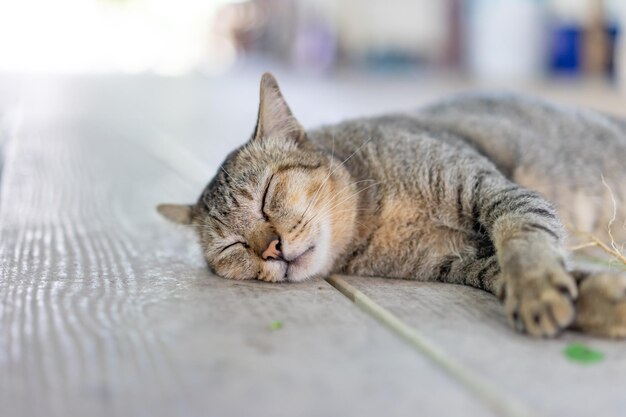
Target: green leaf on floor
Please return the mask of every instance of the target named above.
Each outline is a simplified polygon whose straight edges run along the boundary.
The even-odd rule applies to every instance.
[[[283,322],[279,320],[277,320],[268,324],[268,329],[273,330],[278,330],[282,328],[283,326]]]
[[[572,343],[565,348],[563,352],[566,357],[570,360],[575,362],[582,363],[586,364],[599,362],[604,359],[604,355],[602,352],[593,349],[581,343]]]

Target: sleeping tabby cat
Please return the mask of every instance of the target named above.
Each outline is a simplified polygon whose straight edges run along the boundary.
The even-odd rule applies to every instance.
[[[305,132],[292,114],[272,74],[262,76],[259,114],[254,134],[247,143],[230,154],[194,205],[159,205],[158,211],[173,222],[195,226],[209,267],[221,277],[278,282],[301,281],[333,272],[465,284],[486,290],[501,298],[512,327],[535,336],[552,336],[570,326],[608,337],[626,337],[626,276],[616,272],[569,271],[563,224],[604,237],[615,206],[611,196],[617,198],[618,216],[624,219],[626,190],[626,121],[594,112],[565,109],[533,99],[511,96],[462,96],[416,112],[353,120]],[[615,240],[626,239],[626,229],[615,221]]]

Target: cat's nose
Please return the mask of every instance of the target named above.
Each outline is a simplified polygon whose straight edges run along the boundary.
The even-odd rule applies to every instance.
[[[262,258],[265,260],[270,259],[276,259],[274,260],[282,259],[281,244],[280,239],[273,239],[269,244],[262,254]]]

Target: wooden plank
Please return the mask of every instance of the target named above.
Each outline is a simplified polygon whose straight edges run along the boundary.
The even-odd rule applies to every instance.
[[[439,366],[451,376],[463,384],[479,398],[489,405],[500,415],[521,417],[536,416],[537,414],[515,398],[505,395],[496,386],[489,383],[460,363],[454,360],[422,334],[416,331],[388,310],[378,304],[362,292],[350,284],[340,275],[333,274],[327,278],[327,281],[363,310],[410,344],[414,348]]]
[[[158,219],[153,207],[162,200],[187,201],[195,197],[202,185],[189,179],[189,170],[179,158],[150,153],[152,134],[131,122],[134,143],[119,135],[120,126],[113,124],[127,111],[142,113],[150,106],[106,110],[95,91],[80,93],[61,89],[55,107],[30,114],[36,102],[27,100],[23,126],[8,143],[0,193],[0,416],[226,416],[415,415],[479,416],[492,414],[469,392],[360,311],[324,281],[290,285],[228,281],[209,275],[192,235]],[[284,328],[272,331],[266,327],[272,320],[283,320]]]
[[[500,304],[492,295],[472,288],[448,284],[426,283],[378,278],[344,277],[347,282],[385,309],[413,328],[418,334],[427,339],[454,361],[462,364],[507,395],[519,399],[542,415],[551,416],[623,416],[626,409],[626,397],[622,389],[626,386],[626,352],[623,341],[613,341],[594,338],[570,331],[555,340],[537,340],[515,333],[507,324]],[[575,342],[581,342],[604,353],[604,362],[585,365],[569,361],[562,352],[566,346]]]

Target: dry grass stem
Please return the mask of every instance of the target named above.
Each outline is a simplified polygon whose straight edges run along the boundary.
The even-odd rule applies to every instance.
[[[626,265],[626,256],[619,251],[609,246],[600,240],[592,234],[588,234],[588,236],[592,241],[594,243],[601,249],[615,258]]]
[[[612,216],[607,225],[607,229],[608,235],[610,239],[610,245],[613,250],[621,255],[623,251],[623,246],[622,248],[618,248],[612,233],[612,226],[616,219],[617,215],[617,202],[614,194],[610,186],[606,182],[604,177],[601,173],[601,180],[603,185],[604,185],[608,192],[612,202],[612,210],[613,208]]]
[[[586,248],[593,247],[597,247],[599,248],[625,265],[626,265],[626,256],[618,250],[616,250],[610,246],[603,242],[597,237],[590,233],[578,231],[574,231],[575,234],[582,235],[588,238],[591,242],[575,246],[568,248],[568,250],[573,251],[581,250]]]
[[[595,247],[599,248],[617,260],[626,265],[626,256],[618,250],[617,250],[610,246],[605,243],[592,234],[587,232],[583,232],[579,230],[571,230],[576,234],[587,238],[592,241],[590,242],[568,248],[571,252],[587,248]]]
[[[568,249],[568,250],[573,252],[587,248],[591,247],[595,247],[598,245],[594,242],[590,242],[588,243],[582,244],[566,248]]]
[[[612,201],[613,209],[612,215],[607,225],[607,230],[610,241],[608,244],[603,241],[591,233],[576,230],[568,226],[568,228],[578,235],[583,236],[590,240],[590,242],[582,244],[569,248],[570,251],[575,251],[591,247],[597,247],[625,265],[626,265],[626,256],[623,252],[623,244],[620,248],[615,240],[612,232],[612,228],[617,216],[617,201],[612,190],[605,180],[604,176],[601,174],[601,179],[602,183],[606,188]],[[626,228],[626,220],[623,226]]]

